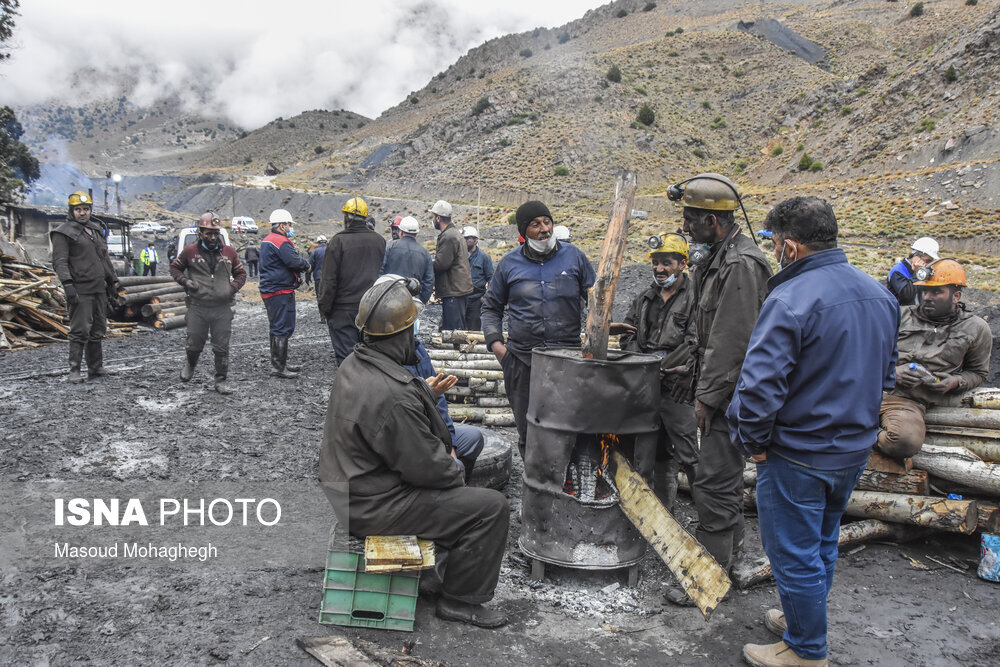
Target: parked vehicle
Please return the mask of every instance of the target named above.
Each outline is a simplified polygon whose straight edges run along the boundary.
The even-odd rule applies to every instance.
[[[196,227],[192,226],[181,230],[178,235],[177,240],[177,247],[178,255],[186,246],[195,242],[198,237],[198,232]],[[232,245],[227,231],[223,228],[221,231],[221,236],[222,240],[225,245]]]
[[[109,234],[106,238],[109,256],[113,267],[117,275],[122,276],[131,275],[133,271],[132,262],[132,245],[127,233],[122,233],[122,229],[109,230]]]
[[[166,233],[168,230],[166,226],[160,223],[152,221],[141,221],[131,225],[131,232],[142,234],[149,233]]]
[[[246,216],[237,216],[232,219],[231,224],[231,230],[235,233],[248,233],[257,234],[259,230],[258,227],[253,218]]]

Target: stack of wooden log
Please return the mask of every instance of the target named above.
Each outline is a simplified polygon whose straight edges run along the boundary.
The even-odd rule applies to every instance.
[[[68,334],[68,328],[63,322],[66,311],[65,296],[53,272],[43,267],[34,265],[0,248],[0,349],[23,349],[65,339]]]
[[[514,426],[513,417],[505,391],[501,366],[494,355],[486,347],[483,332],[455,330],[445,330],[432,335],[427,350],[436,372],[458,377],[458,384],[446,393],[450,415],[455,422],[480,422],[485,426]],[[619,349],[618,337],[614,335],[609,341],[609,349]]]
[[[131,276],[118,279],[123,288],[119,293],[123,317],[131,320],[142,321],[155,327],[167,330],[184,326],[186,309],[184,288],[176,283],[170,276]]]
[[[850,500],[845,515],[864,520],[842,525],[840,535],[841,548],[876,539],[900,542],[937,531],[969,535],[978,531],[1000,534],[1000,389],[986,388],[970,392],[956,406],[930,408],[926,414],[927,434],[924,445],[914,457],[899,462],[873,452]],[[770,565],[765,563],[733,570],[733,581],[742,589],[771,577]],[[756,506],[756,467],[749,463],[744,473],[744,506],[752,511]],[[681,474],[680,487],[688,487],[687,481]]]

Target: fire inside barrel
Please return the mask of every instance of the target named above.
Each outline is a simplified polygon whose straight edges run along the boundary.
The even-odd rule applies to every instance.
[[[602,505],[615,505],[620,497],[608,469],[611,447],[620,444],[615,434],[584,434],[578,436],[566,473],[566,480],[562,491],[581,502]]]

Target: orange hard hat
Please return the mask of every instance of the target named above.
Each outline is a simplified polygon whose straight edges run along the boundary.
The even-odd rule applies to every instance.
[[[917,279],[913,284],[917,286],[944,286],[948,285],[963,286],[968,286],[966,274],[962,266],[955,259],[943,258],[916,270],[915,275]]]

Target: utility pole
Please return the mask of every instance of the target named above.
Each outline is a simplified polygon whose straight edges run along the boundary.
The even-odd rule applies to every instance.
[[[235,186],[235,176],[231,176],[231,183],[232,205],[232,213],[231,220],[236,217],[236,209]]]
[[[119,195],[119,185],[123,177],[119,174],[115,174],[111,177],[115,184],[115,196],[117,211],[118,216],[121,216],[121,201]]]
[[[108,187],[108,182],[111,177],[111,171],[106,171],[105,177],[104,192],[104,211],[108,213],[108,196],[109,192]]]

